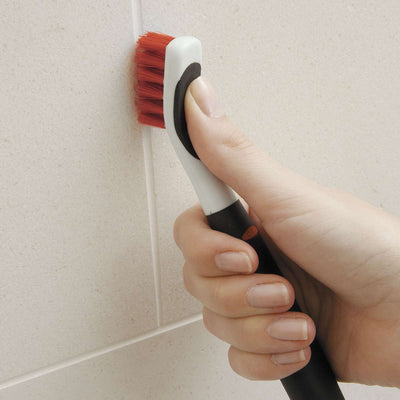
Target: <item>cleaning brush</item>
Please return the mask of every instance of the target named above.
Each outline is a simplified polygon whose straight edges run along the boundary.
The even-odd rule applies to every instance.
[[[139,123],[166,129],[173,146],[192,183],[211,228],[243,240],[250,244],[258,254],[259,262],[257,273],[282,275],[265,242],[234,191],[214,176],[200,160],[189,138],[184,111],[184,99],[189,84],[201,74],[201,64],[202,50],[200,40],[190,36],[174,37],[159,33],[149,32],[138,39],[135,56],[135,101]],[[316,339],[311,345],[311,360],[304,368],[281,380],[290,400],[344,400],[332,370],[324,353]],[[301,311],[296,301],[290,311]]]

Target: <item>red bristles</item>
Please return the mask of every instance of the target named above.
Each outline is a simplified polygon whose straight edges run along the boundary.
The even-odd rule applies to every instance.
[[[168,44],[174,37],[160,33],[148,32],[144,35],[139,37],[136,47],[135,58],[135,81],[134,85],[135,93],[135,103],[137,111],[139,123],[156,127],[165,128],[163,113],[163,84],[164,72],[165,50]]]

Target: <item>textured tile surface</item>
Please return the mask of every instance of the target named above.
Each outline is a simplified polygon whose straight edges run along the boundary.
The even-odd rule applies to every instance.
[[[195,204],[197,200],[190,183],[169,141],[166,131],[156,130],[152,134],[155,180],[155,195],[157,207],[160,273],[161,281],[161,315],[163,323],[167,323],[201,311],[202,306],[199,302],[187,293],[184,287],[182,276],[183,257],[175,245],[173,237],[173,229],[174,221],[180,213],[191,205]]]
[[[254,0],[244,1],[217,2],[212,0],[175,2],[154,0],[143,0],[144,30],[155,30],[175,35],[194,35],[203,43],[203,72],[214,85],[228,114],[260,147],[287,166],[322,184],[350,192],[380,207],[400,215],[400,170],[398,160],[400,117],[400,76],[397,69],[400,64],[400,25],[398,21],[400,3],[396,1],[367,1],[345,2],[291,1],[287,2]],[[196,302],[188,300],[181,287],[181,256],[174,246],[171,233],[173,218],[193,203],[195,199],[189,183],[169,150],[166,139],[154,134],[154,144],[156,181],[162,272],[163,321],[175,320],[201,308]]]
[[[124,0],[112,2],[101,0],[68,3],[50,1],[34,2],[4,0],[0,4],[0,74],[1,80],[0,103],[0,246],[1,268],[0,297],[0,381],[96,348],[128,338],[155,327],[156,321],[142,150],[139,132],[132,119],[127,81],[128,62],[133,43],[130,3]]]
[[[2,0],[0,7],[0,110],[0,245],[1,267],[0,298],[0,381],[137,335],[155,327],[156,323],[142,151],[138,129],[131,121],[126,73],[132,43],[131,2],[124,0],[63,3],[46,0],[38,4],[20,1]],[[397,158],[400,99],[399,52],[400,28],[398,22],[400,4],[396,1],[319,2],[315,1],[288,2],[255,0],[223,2],[199,1],[142,0],[144,28],[178,35],[188,34],[200,37],[204,46],[203,72],[213,82],[229,115],[263,148],[285,164],[319,182],[352,192],[399,215],[400,171]],[[0,400],[227,399],[287,399],[279,382],[249,382],[231,372],[226,355],[228,346],[208,334],[199,322],[0,390]],[[152,133],[161,279],[162,322],[174,321],[201,310],[201,305],[184,292],[181,276],[182,258],[172,240],[172,224],[177,215],[197,200],[164,134],[156,130]],[[400,400],[400,390],[345,384],[342,389],[349,399]]]
[[[81,363],[30,381],[0,391],[0,400],[72,400],[121,400],[125,399],[140,400],[198,400],[211,399],[237,400],[246,399],[263,400],[267,398],[277,400],[288,400],[280,382],[248,381],[237,375],[230,369],[227,359],[228,346],[206,332],[201,321],[184,327]],[[347,399],[384,400],[399,400],[400,393],[399,389],[388,389],[346,384],[342,386]]]

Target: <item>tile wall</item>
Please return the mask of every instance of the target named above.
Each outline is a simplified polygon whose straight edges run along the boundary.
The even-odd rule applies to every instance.
[[[400,172],[396,150],[399,146],[400,66],[400,4],[395,1],[365,1],[345,2],[234,0],[230,1],[84,0],[79,2],[2,0],[0,4],[0,260],[0,400],[237,399],[286,399],[279,382],[249,382],[231,372],[226,355],[228,346],[206,332],[200,319],[201,305],[184,291],[181,275],[182,257],[173,243],[172,226],[176,216],[197,200],[162,130],[140,129],[132,115],[129,66],[136,36],[146,30],[198,36],[204,47],[203,72],[214,85],[229,116],[266,151],[291,168],[323,184],[346,190],[399,215]],[[400,399],[399,390],[342,384],[347,397],[357,399]]]

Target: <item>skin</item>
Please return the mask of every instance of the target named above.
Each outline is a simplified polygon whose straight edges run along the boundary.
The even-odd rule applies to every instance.
[[[317,333],[338,379],[342,381],[385,386],[400,386],[400,220],[352,196],[313,183],[282,166],[262,152],[241,132],[237,129],[221,111],[209,84],[200,78],[191,84],[185,100],[185,109],[189,133],[196,152],[211,171],[235,190],[251,208],[251,216],[268,242],[274,242],[272,251],[285,277],[273,275],[254,274],[258,264],[257,254],[246,242],[210,229],[200,206],[196,205],[179,216],[174,227],[174,237],[186,260],[182,271],[186,289],[204,305],[203,312],[205,326],[213,334],[231,345],[228,355],[231,368],[243,377],[260,380],[280,379],[293,373],[306,365],[311,355],[309,346]],[[279,339],[272,337],[270,327],[275,322],[289,317],[306,320],[307,340]],[[283,284],[287,291],[286,303],[278,291],[256,306],[249,304],[249,290],[257,284]],[[243,252],[249,258],[222,268],[217,266],[218,255],[226,252]],[[307,314],[288,311],[295,299]],[[284,365],[277,361],[282,353],[287,355]],[[298,358],[289,363],[288,353]],[[299,361],[299,350],[304,359]]]

